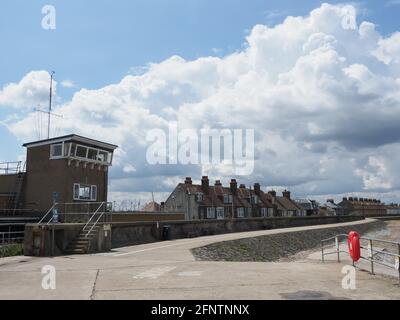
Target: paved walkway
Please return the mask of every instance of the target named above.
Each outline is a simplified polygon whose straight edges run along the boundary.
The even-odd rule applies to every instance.
[[[275,233],[324,228],[332,226],[350,225],[354,223],[341,224],[260,231],[212,236],[190,239],[185,239],[121,248],[109,253],[90,255],[80,255],[49,258],[27,257],[13,257],[0,259],[0,299],[219,299],[305,299],[309,298],[334,299],[400,299],[400,289],[397,285],[397,281],[379,276],[371,276],[367,272],[357,271],[357,290],[344,290],[341,285],[343,276],[341,270],[344,265],[331,261],[322,263],[314,257],[292,262],[219,262],[195,261],[189,249],[216,242]],[[44,290],[41,285],[43,276],[40,271],[44,265],[53,265],[56,270],[56,290]],[[368,223],[368,220],[355,223]]]

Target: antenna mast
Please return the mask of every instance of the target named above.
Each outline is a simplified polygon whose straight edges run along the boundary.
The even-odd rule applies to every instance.
[[[50,74],[50,88],[49,105],[48,122],[47,139],[51,138],[50,137],[50,131],[51,119],[52,101],[52,91],[53,81],[53,77],[55,73],[53,70]]]

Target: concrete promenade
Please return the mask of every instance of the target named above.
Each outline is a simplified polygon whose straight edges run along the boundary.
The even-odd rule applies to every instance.
[[[343,266],[349,262],[339,263],[332,261],[321,263],[317,253],[308,255],[299,260],[288,262],[220,262],[196,261],[189,249],[216,242],[277,233],[369,223],[369,220],[330,225],[269,230],[221,235],[161,242],[122,248],[103,254],[67,256],[51,258],[25,257],[12,257],[0,259],[0,299],[214,299],[218,300],[229,299],[400,299],[400,288],[397,284],[397,280],[377,275],[373,276],[364,271],[357,271],[357,290],[343,290],[341,284],[344,275],[341,271]],[[44,265],[53,265],[56,269],[56,290],[44,290],[41,285],[43,276],[40,271]]]

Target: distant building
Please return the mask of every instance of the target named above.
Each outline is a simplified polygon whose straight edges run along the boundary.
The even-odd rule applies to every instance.
[[[24,144],[27,149],[26,164],[26,171],[20,162],[10,172],[8,163],[0,165],[0,208],[6,210],[25,209],[45,213],[53,204],[53,199],[60,203],[107,202],[108,174],[108,168],[112,165],[113,153],[118,146],[73,134]]]
[[[335,216],[342,215],[345,213],[344,212],[343,208],[339,205],[335,203],[333,199],[328,199],[327,201],[319,206],[319,213],[320,215],[329,216]]]
[[[392,204],[394,203],[391,204],[386,206],[386,214],[391,215],[400,215],[400,205],[398,204]]]
[[[316,215],[318,214],[318,204],[315,200],[303,199],[296,199],[295,201],[297,205],[298,205],[305,211],[305,215],[307,216]]]
[[[141,211],[150,212],[157,212],[161,211],[161,205],[154,201],[151,201],[145,205]]]
[[[386,214],[386,205],[379,200],[375,199],[360,198],[356,197],[351,197],[347,198],[345,197],[338,205],[343,208],[343,214],[349,214],[367,216],[381,216]]]
[[[253,188],[247,188],[242,184],[238,186],[236,179],[231,180],[229,187],[224,187],[218,179],[212,187],[207,176],[203,176],[200,185],[193,184],[190,177],[186,178],[185,183],[179,183],[163,205],[163,210],[170,211],[181,211],[185,212],[185,220],[204,219],[217,219],[240,218],[262,217],[285,216],[291,216],[302,215],[302,209],[295,204],[290,198],[290,192],[285,191],[283,197],[277,197],[274,191],[267,193],[262,191],[259,183],[255,183]]]
[[[291,198],[291,192],[287,190],[282,191],[282,196],[277,196],[275,191],[273,190],[267,193],[271,196],[273,205],[276,207],[276,214],[275,216],[287,217],[296,216],[306,216],[306,210],[293,200]]]

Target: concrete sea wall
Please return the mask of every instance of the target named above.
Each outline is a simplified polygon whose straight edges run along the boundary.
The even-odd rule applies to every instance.
[[[386,228],[386,224],[381,221],[372,221],[366,223],[347,226],[333,227],[290,232],[290,231],[250,238],[246,238],[223,242],[215,243],[202,247],[193,249],[192,252],[196,259],[210,261],[238,261],[242,262],[247,261],[259,261],[270,262],[289,257],[299,252],[320,247],[321,240],[332,237],[338,234],[346,234],[351,231],[356,231],[362,234],[373,231]]]
[[[335,223],[356,221],[365,219],[364,217],[356,216],[336,216],[329,217],[313,216],[311,217],[281,217],[226,220],[206,220],[184,221],[170,221],[126,222],[113,222],[105,224],[98,224],[101,226],[100,231],[93,240],[90,249],[90,253],[108,251],[112,248],[155,242],[168,239],[177,239],[237,232],[297,227],[301,226],[331,224]],[[24,249],[25,255],[41,256],[58,255],[63,254],[69,243],[78,235],[84,224],[80,223],[59,223],[54,225],[54,242],[53,239],[53,225],[39,226],[36,224],[27,224],[25,228],[25,234]],[[110,226],[112,230],[106,230],[106,226]],[[168,228],[168,232],[166,235],[164,226]]]

